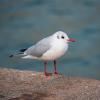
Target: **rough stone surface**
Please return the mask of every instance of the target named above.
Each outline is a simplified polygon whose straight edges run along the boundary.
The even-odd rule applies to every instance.
[[[0,72],[0,100],[100,100],[100,82],[99,80],[89,79],[80,78],[70,77],[66,77],[62,75],[60,75],[56,76],[52,74],[48,77],[45,77],[43,73],[36,72],[30,71],[23,71],[11,69],[2,69],[1,67]]]

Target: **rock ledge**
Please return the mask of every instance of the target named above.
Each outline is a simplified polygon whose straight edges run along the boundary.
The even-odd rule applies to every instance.
[[[100,82],[99,80],[95,80],[82,78],[68,77],[64,77],[66,76],[60,75],[56,76],[51,74],[47,79],[43,74],[44,73],[29,71],[22,71],[18,70],[10,69],[3,68],[5,69],[0,68],[0,100],[100,100]]]

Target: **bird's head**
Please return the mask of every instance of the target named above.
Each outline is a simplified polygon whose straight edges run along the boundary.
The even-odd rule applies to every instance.
[[[75,42],[76,40],[68,37],[67,33],[61,31],[57,31],[59,32],[54,33],[54,36],[55,38],[67,43],[70,42]]]

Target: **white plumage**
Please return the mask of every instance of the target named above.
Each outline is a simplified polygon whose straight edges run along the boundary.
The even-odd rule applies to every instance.
[[[68,48],[68,43],[67,43],[68,41],[67,40],[69,39],[66,33],[62,32],[63,31],[59,31],[50,36],[41,40],[36,44],[29,48],[24,52],[25,56],[21,58],[28,59],[32,59],[47,60],[55,60],[63,55],[64,55]]]

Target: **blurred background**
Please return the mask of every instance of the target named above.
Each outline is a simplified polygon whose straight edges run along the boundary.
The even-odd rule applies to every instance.
[[[70,43],[68,52],[67,52],[65,56],[64,56],[58,60],[58,71],[62,74],[66,75],[67,76],[83,77],[99,79],[100,81],[100,0],[0,0],[0,67],[7,68],[22,69],[26,70],[43,71],[44,67],[43,68],[43,63],[42,61],[32,60],[24,60],[19,57],[13,58],[9,58],[10,54],[18,52],[21,48],[25,48],[30,46],[35,43],[39,40],[49,35],[50,35],[59,30],[63,31],[67,33],[68,33],[69,37],[76,38],[78,42],[74,43]],[[51,71],[53,70],[53,63],[49,62],[48,65],[48,70]]]

